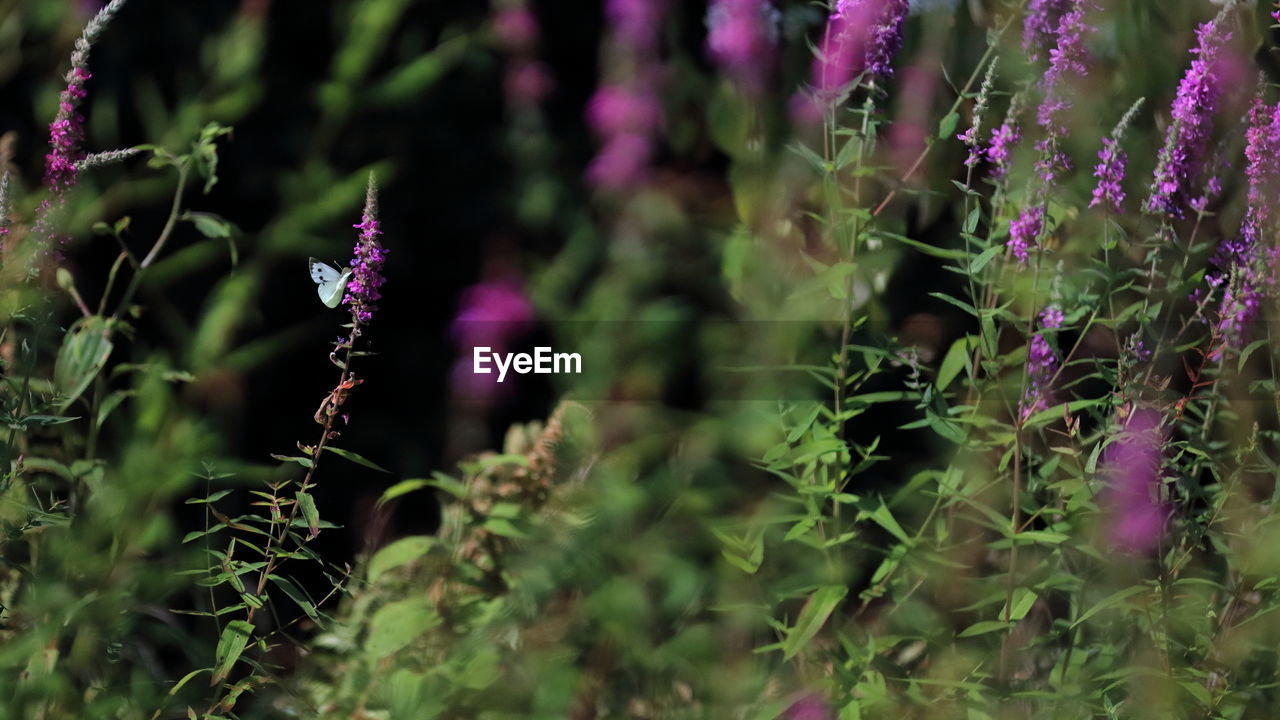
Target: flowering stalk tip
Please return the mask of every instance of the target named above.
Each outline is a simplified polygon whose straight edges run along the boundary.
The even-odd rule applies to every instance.
[[[382,271],[387,252],[378,239],[382,234],[378,217],[378,199],[375,178],[371,172],[369,179],[361,222],[353,226],[360,231],[350,264],[353,269],[343,302],[351,308],[354,324],[359,325],[368,324],[377,308],[377,303],[381,298],[380,289],[385,280]]]
[[[1232,6],[1228,5],[1214,20],[1200,25],[1197,31],[1197,46],[1190,51],[1194,58],[1180,82],[1171,111],[1172,122],[1167,133],[1145,209],[1148,213],[1181,216],[1190,199],[1189,193],[1199,173],[1212,131],[1213,119],[1220,105],[1224,89],[1226,44],[1232,35],[1225,27],[1225,20]]]

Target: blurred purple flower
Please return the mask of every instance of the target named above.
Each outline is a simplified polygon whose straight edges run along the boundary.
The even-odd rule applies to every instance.
[[[1038,60],[1048,53],[1050,48],[1055,44],[1055,35],[1060,19],[1071,4],[1071,0],[1030,0],[1027,6],[1024,21],[1022,46],[1031,60]]]
[[[1039,318],[1041,330],[1033,334],[1029,344],[1027,367],[1028,374],[1026,388],[1020,407],[1020,419],[1024,422],[1036,413],[1049,408],[1050,392],[1049,385],[1058,371],[1059,363],[1058,357],[1046,338],[1046,332],[1060,329],[1064,320],[1064,316],[1060,308],[1051,305],[1042,311]]]
[[[536,18],[525,6],[506,7],[496,13],[492,21],[493,31],[498,41],[506,51],[516,53],[529,53],[538,42],[540,31]]]
[[[504,93],[509,103],[518,106],[531,106],[539,104],[551,91],[555,85],[555,81],[548,67],[537,60],[516,60],[511,63],[506,72],[504,83]]]
[[[602,147],[587,170],[588,180],[597,187],[618,190],[634,185],[643,179],[652,154],[652,134],[661,124],[661,108],[656,94],[630,87],[606,86],[598,90],[590,102],[587,112],[588,123],[602,140]]]
[[[1104,498],[1105,509],[1110,518],[1107,536],[1112,549],[1131,554],[1141,554],[1151,551],[1158,545],[1169,515],[1168,509],[1153,497],[1160,483],[1161,450],[1164,440],[1159,413],[1150,409],[1138,409],[1133,411],[1119,434],[1104,451],[1103,462],[1109,481],[1109,489]]]
[[[652,49],[657,43],[664,3],[660,0],[606,0],[605,16],[612,30],[621,41],[638,50],[646,51]]]
[[[865,73],[865,79],[873,84],[893,75],[892,61],[901,48],[903,26],[910,7],[907,0],[840,0],[830,16],[819,46],[813,69],[813,83],[820,98],[827,102],[833,101],[861,73]]]
[[[1061,114],[1070,107],[1064,83],[1070,75],[1083,76],[1088,74],[1088,54],[1085,47],[1086,37],[1096,29],[1085,23],[1085,13],[1094,7],[1088,0],[1073,0],[1062,15],[1052,40],[1053,47],[1049,52],[1049,64],[1041,80],[1042,101],[1037,113],[1037,122],[1045,135],[1036,145],[1040,155],[1037,168],[1041,181],[1047,185],[1052,184],[1058,175],[1070,167],[1070,161],[1059,145],[1067,133]]]
[[[451,333],[459,345],[502,348],[515,336],[527,330],[534,317],[534,309],[518,282],[510,278],[481,282],[466,289],[461,296],[460,308],[451,325]]]
[[[1219,281],[1226,280],[1223,300],[1219,315],[1218,330],[1229,346],[1237,347],[1247,340],[1248,331],[1259,311],[1266,293],[1275,286],[1275,254],[1264,249],[1263,238],[1268,237],[1273,227],[1274,214],[1273,199],[1280,190],[1280,105],[1266,105],[1259,96],[1252,108],[1245,152],[1247,160],[1246,175],[1249,181],[1248,205],[1238,238],[1225,240],[1220,247],[1214,262],[1227,271],[1227,277],[1210,278]]]
[[[656,94],[636,88],[617,85],[607,85],[598,89],[589,102],[587,110],[587,122],[597,134],[605,137],[625,133],[647,133],[657,128],[661,123],[662,111]]]
[[[452,386],[459,396],[474,403],[488,404],[507,386],[498,384],[495,374],[476,374],[472,365],[474,347],[489,347],[495,352],[506,352],[514,340],[529,330],[535,317],[534,309],[517,280],[506,278],[481,282],[465,290],[461,297],[459,311],[451,325],[450,332],[460,351],[452,372]]]
[[[747,92],[756,93],[763,89],[764,78],[773,62],[772,54],[778,40],[778,25],[782,14],[767,0],[712,0],[706,16],[708,53],[727,75]]]
[[[382,269],[387,253],[378,239],[382,233],[378,218],[377,188],[371,173],[367,188],[366,199],[361,222],[353,226],[360,231],[350,265],[354,270],[347,284],[343,302],[351,307],[353,318],[358,325],[368,323],[377,309],[376,302],[381,299],[380,289],[385,280]]]
[[[624,133],[608,138],[588,167],[587,178],[595,186],[611,190],[622,190],[640,183],[646,175],[652,154],[652,142],[647,136],[635,133]]]
[[[782,716],[782,720],[831,720],[832,714],[828,704],[818,695],[809,695],[798,700],[788,707]]]
[[[586,113],[588,123],[601,141],[601,148],[586,171],[588,183],[607,190],[625,190],[643,180],[652,154],[656,134],[662,123],[663,115],[658,89],[661,68],[655,52],[665,3],[658,0],[607,0],[606,11],[612,44],[630,61],[615,66],[626,70],[626,76],[601,85],[590,101]]]
[[[1204,154],[1212,132],[1213,118],[1219,108],[1226,82],[1225,46],[1232,34],[1224,28],[1227,8],[1212,21],[1200,25],[1197,30],[1197,46],[1191,50],[1194,59],[1181,80],[1171,111],[1173,121],[1168,130],[1155,174],[1151,194],[1146,203],[1146,211],[1181,216],[1191,188],[1200,170]]]

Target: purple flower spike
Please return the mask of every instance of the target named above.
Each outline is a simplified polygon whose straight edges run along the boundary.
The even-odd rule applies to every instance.
[[[901,48],[903,26],[910,7],[908,0],[840,0],[831,14],[820,44],[813,71],[814,85],[820,97],[831,102],[861,73],[865,72],[867,81],[874,84],[893,75],[892,61]]]
[[[1060,141],[1068,134],[1061,115],[1071,106],[1063,86],[1069,75],[1084,76],[1088,71],[1088,55],[1085,45],[1087,37],[1096,29],[1085,23],[1085,13],[1095,7],[1089,0],[1074,0],[1067,7],[1058,24],[1052,48],[1049,52],[1049,65],[1041,81],[1043,98],[1037,113],[1037,122],[1044,133],[1044,138],[1035,144],[1041,156],[1036,169],[1045,186],[1052,184],[1060,173],[1070,168],[1069,159],[1060,148]]]
[[[1020,131],[1016,124],[1007,120],[1000,126],[993,131],[990,144],[986,151],[987,159],[992,165],[992,177],[997,180],[1005,177],[1010,167],[1013,149],[1019,141],[1021,136]]]
[[[1020,418],[1023,423],[1036,413],[1048,409],[1050,402],[1050,385],[1059,368],[1059,358],[1046,338],[1046,333],[1060,329],[1065,318],[1060,308],[1051,305],[1042,311],[1039,318],[1041,331],[1033,335],[1029,344],[1026,389],[1020,406]]]
[[[1093,192],[1089,208],[1101,205],[1110,212],[1119,213],[1123,212],[1124,191],[1122,187],[1128,155],[1118,147],[1118,143],[1113,138],[1103,138],[1103,148],[1098,154],[1100,161],[1095,167],[1094,175],[1098,182]]]
[[[353,273],[347,285],[343,303],[350,306],[354,322],[359,325],[368,324],[377,308],[376,302],[381,298],[380,289],[384,282],[382,271],[387,252],[382,246],[378,238],[382,234],[378,218],[377,188],[371,173],[369,180],[361,223],[352,226],[360,230],[353,257],[350,263]]]
[[[1037,204],[1023,210],[1018,217],[1010,223],[1010,238],[1007,243],[1019,262],[1025,264],[1028,259],[1030,250],[1038,245],[1038,239],[1044,228],[1044,210],[1042,205]]]
[[[1099,162],[1095,167],[1094,176],[1098,181],[1093,192],[1089,207],[1103,206],[1108,212],[1122,213],[1125,194],[1122,185],[1125,175],[1128,154],[1120,148],[1120,143],[1133,119],[1144,103],[1144,99],[1140,99],[1134,103],[1117,124],[1109,137],[1103,138],[1102,143],[1103,147],[1098,154]]]
[[[1133,412],[1118,437],[1105,450],[1102,462],[1111,485],[1104,501],[1110,520],[1107,535],[1111,546],[1118,551],[1131,554],[1145,554],[1157,547],[1168,519],[1168,510],[1154,497],[1160,481],[1161,450],[1164,440],[1159,413],[1150,409],[1138,409]]]
[[[61,244],[67,239],[59,234],[57,217],[65,206],[67,193],[77,184],[79,172],[76,165],[85,155],[82,146],[85,119],[77,110],[87,94],[85,84],[92,76],[88,69],[89,54],[92,45],[105,29],[109,22],[124,4],[125,0],[113,0],[93,17],[77,40],[71,58],[71,67],[65,77],[66,86],[59,96],[58,111],[49,127],[49,151],[46,155],[45,185],[52,195],[38,206],[32,230],[38,237]]]
[[[1197,30],[1197,47],[1191,50],[1194,59],[1181,80],[1171,111],[1173,121],[1167,133],[1146,208],[1148,212],[1181,216],[1190,198],[1189,194],[1200,170],[1212,131],[1213,119],[1219,107],[1226,82],[1223,77],[1226,72],[1225,47],[1232,34],[1225,28],[1226,9],[1212,21],[1201,25]]]
[[[1054,44],[1056,30],[1062,17],[1068,10],[1072,0],[1030,0],[1027,6],[1023,32],[1023,48],[1032,60],[1038,60],[1046,56]]]
[[[1280,104],[1273,106],[1264,104],[1259,97],[1252,108],[1246,146],[1246,175],[1249,180],[1248,204],[1239,237],[1223,241],[1214,262],[1226,270],[1226,277],[1215,274],[1207,278],[1212,283],[1225,284],[1218,324],[1218,332],[1230,347],[1238,347],[1247,341],[1249,329],[1259,312],[1266,293],[1275,287],[1275,256],[1268,251],[1263,240],[1274,229],[1275,213],[1272,199],[1280,189]]]

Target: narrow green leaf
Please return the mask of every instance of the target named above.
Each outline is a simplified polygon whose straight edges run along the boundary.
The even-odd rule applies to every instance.
[[[968,337],[966,336],[955,341],[944,358],[939,368],[936,380],[936,386],[939,391],[944,391],[967,365],[969,360],[967,349]]]
[[[826,586],[817,590],[808,600],[800,612],[795,625],[789,630],[783,643],[784,657],[789,660],[800,652],[821,629],[831,614],[847,594],[848,589],[844,586]]]
[[[1013,627],[1013,623],[1009,622],[993,621],[981,621],[974,624],[957,634],[958,638],[972,637],[976,636],[1009,629]]]
[[[383,473],[391,472],[358,454],[353,452],[326,445],[324,449],[355,463]]]
[[[1104,610],[1119,604],[1130,598],[1147,590],[1146,586],[1138,585],[1114,593],[1101,601],[1080,616],[1071,626],[1073,628],[1078,626],[1086,621],[1098,613]]]
[[[379,507],[392,500],[420,489],[431,485],[430,481],[422,479],[407,479],[396,484],[384,491],[377,502]]]

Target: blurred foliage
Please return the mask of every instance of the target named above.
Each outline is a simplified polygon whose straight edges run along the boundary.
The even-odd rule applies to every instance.
[[[661,136],[646,177],[621,192],[585,183],[584,87],[623,69],[596,6],[507,1],[434,13],[408,0],[340,0],[303,12],[264,0],[180,8],[131,1],[93,51],[86,141],[91,151],[136,145],[146,159],[87,171],[69,201],[67,258],[43,254],[29,222],[46,193],[35,180],[42,148],[30,136],[54,115],[65,54],[94,4],[0,0],[0,82],[31,106],[0,112],[21,134],[0,144],[16,186],[0,290],[4,478],[0,479],[0,718],[669,718],[1273,718],[1278,699],[1276,514],[1280,413],[1272,294],[1247,343],[1227,343],[1213,314],[1222,292],[1204,283],[1222,241],[1237,236],[1250,191],[1241,167],[1255,67],[1271,78],[1275,36],[1263,2],[1227,14],[1241,68],[1211,139],[1225,192],[1187,219],[1089,208],[1093,157],[1126,108],[1146,97],[1128,135],[1130,208],[1144,200],[1197,23],[1213,18],[1213,3],[1135,0],[1096,13],[1089,75],[1071,79],[1063,150],[1073,163],[1043,199],[1048,221],[1029,266],[1007,250],[1011,222],[1033,202],[1039,150],[1023,140],[1004,179],[967,166],[957,134],[972,124],[982,78],[998,57],[984,127],[1021,115],[1030,136],[1042,69],[1021,47],[1021,2],[916,3],[892,83],[855,83],[811,119],[800,106],[825,12],[805,2],[779,3],[779,54],[762,95],[736,85],[704,58],[704,3],[670,4],[660,32]],[[512,425],[495,453],[476,441],[509,407],[467,397],[459,382],[427,395],[419,386],[446,378],[447,287],[515,277],[554,346],[584,354],[584,376],[558,378],[557,401]],[[281,312],[304,293],[303,258],[342,256],[370,172],[382,181],[391,274],[384,311],[367,331],[383,358],[355,348],[358,329],[326,359],[312,337],[342,323]],[[424,136],[450,147],[457,125],[422,110],[495,102],[496,114],[444,163],[382,140]],[[1139,549],[1118,542],[1117,486],[1154,457],[1141,499],[1166,512]],[[162,50],[196,37],[187,61],[134,76],[113,75],[168,16],[182,22]],[[478,183],[493,193],[475,200],[486,238],[444,236],[417,212],[453,203]],[[313,411],[322,439],[262,457],[241,452],[245,426],[314,436]],[[352,540],[332,518],[382,466],[374,506],[339,518],[393,529]],[[390,431],[400,413],[435,417],[443,440]],[[318,386],[257,396],[244,388],[260,375],[301,387],[314,359]],[[543,39],[503,31],[499,14],[529,9]],[[1044,405],[1028,406],[1038,356],[1055,362]],[[360,412],[338,421],[348,393]]]

